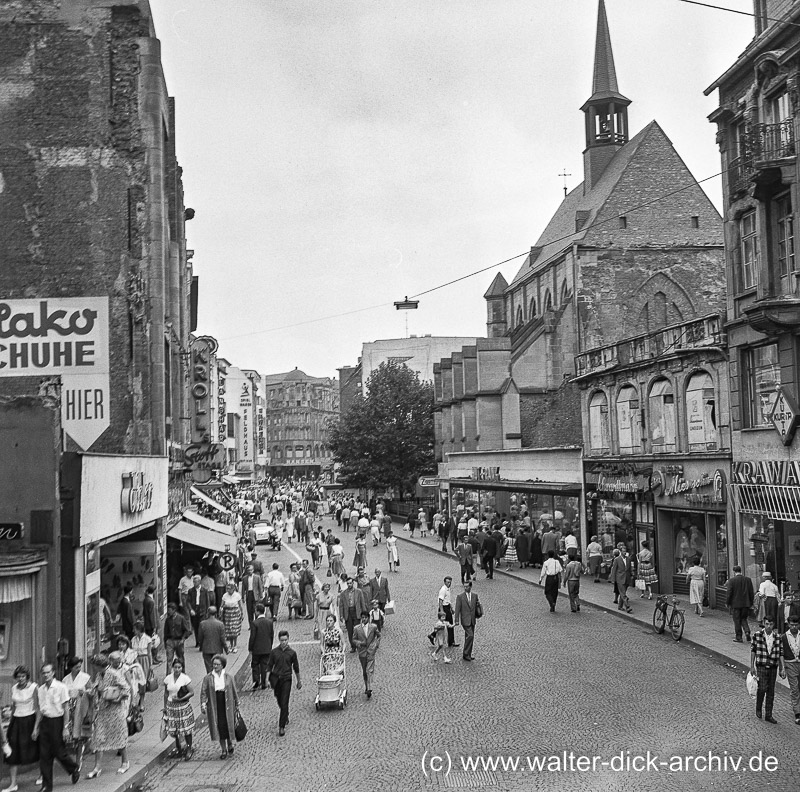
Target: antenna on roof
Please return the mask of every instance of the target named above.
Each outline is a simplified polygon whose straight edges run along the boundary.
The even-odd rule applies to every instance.
[[[566,178],[572,175],[571,173],[567,173],[564,168],[562,173],[558,174],[559,176],[564,178],[564,184],[563,188],[565,197],[567,196],[568,190],[567,185]]]

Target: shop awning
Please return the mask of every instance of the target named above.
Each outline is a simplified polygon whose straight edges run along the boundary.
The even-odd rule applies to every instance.
[[[224,506],[198,489],[196,486],[191,486],[191,492],[192,494],[217,510],[225,513],[229,513],[229,510]]]
[[[191,510],[185,510],[183,514],[184,520],[188,521],[200,526],[230,536],[234,534],[230,525],[207,518]]]
[[[769,518],[797,522],[800,514],[800,487],[784,485],[746,484],[730,484],[730,491],[738,512],[764,515]]]
[[[175,525],[168,533],[168,537],[205,549],[221,553],[235,549],[235,540],[229,535],[182,520]]]
[[[457,486],[465,489],[484,490],[504,490],[550,494],[558,494],[581,495],[582,485],[577,482],[543,482],[500,480],[482,480],[450,478],[441,480],[446,481],[452,486]]]

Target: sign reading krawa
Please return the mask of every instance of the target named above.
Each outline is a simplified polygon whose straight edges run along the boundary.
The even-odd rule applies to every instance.
[[[78,298],[53,298],[0,300],[0,377],[58,375],[62,376],[62,424],[64,429],[82,449],[87,450],[110,424],[109,338],[108,297],[82,297]]]

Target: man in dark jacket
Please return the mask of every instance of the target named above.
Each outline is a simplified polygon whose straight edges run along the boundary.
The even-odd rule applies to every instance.
[[[121,627],[124,634],[131,640],[134,634],[133,625],[136,620],[130,597],[133,589],[132,585],[129,583],[124,586],[123,592],[123,596],[120,601],[118,609],[118,613],[120,617]]]
[[[186,596],[186,603],[193,631],[195,635],[196,644],[199,648],[199,642],[197,638],[197,634],[200,622],[206,617],[210,603],[209,594],[207,590],[201,587],[201,577],[198,575],[194,575],[192,580],[193,584],[193,588],[189,590]]]
[[[163,637],[167,655],[167,662],[170,668],[176,656],[185,666],[184,647],[184,642],[191,634],[191,627],[185,616],[178,611],[176,603],[168,603],[167,610],[167,615],[164,622]]]
[[[251,663],[254,691],[259,688],[266,689],[267,683],[267,665],[274,638],[274,628],[272,619],[266,617],[266,606],[260,602],[255,605],[255,618],[250,628],[250,635],[248,648],[251,654]]]
[[[743,642],[743,630],[748,642],[751,642],[751,633],[748,618],[749,613],[754,601],[754,587],[751,579],[743,575],[741,567],[737,565],[733,567],[734,575],[726,582],[726,603],[730,610],[735,630],[735,642]]]
[[[208,609],[208,617],[199,624],[197,635],[207,674],[212,671],[212,660],[215,655],[222,655],[228,653],[228,647],[226,639],[224,624],[217,617],[217,608],[211,605]]]
[[[494,562],[497,551],[497,542],[493,533],[487,533],[483,541],[482,554],[483,567],[486,572],[487,579],[493,579],[494,566]]]

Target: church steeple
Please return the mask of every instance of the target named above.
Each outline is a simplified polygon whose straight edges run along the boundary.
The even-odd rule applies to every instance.
[[[592,95],[581,108],[585,115],[586,125],[586,148],[584,152],[584,191],[588,192],[597,182],[616,151],[628,141],[628,129],[627,106],[632,102],[619,92],[604,0],[599,0]]]

